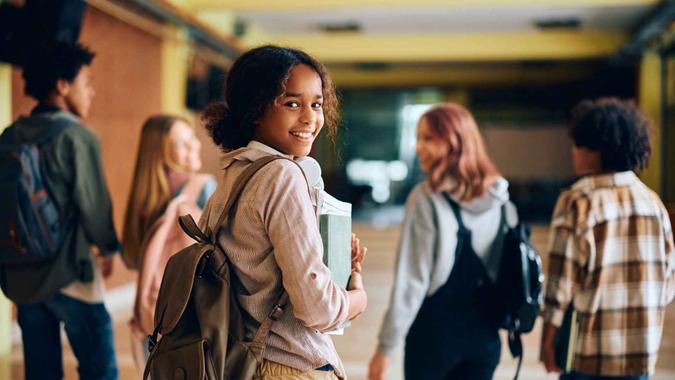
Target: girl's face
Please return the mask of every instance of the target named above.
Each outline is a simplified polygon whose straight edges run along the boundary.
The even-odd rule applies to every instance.
[[[65,84],[65,101],[70,111],[83,118],[88,115],[95,93],[92,85],[91,76],[91,72],[88,66],[83,66],[73,81]]]
[[[181,171],[186,171],[195,172],[201,169],[201,160],[200,156],[201,144],[195,135],[193,128],[184,122],[179,120],[174,123],[169,133],[169,137],[168,157],[171,164],[169,166]]]
[[[313,68],[304,64],[299,64],[292,68],[285,87],[285,92],[279,96],[276,101],[270,104],[263,115],[257,122],[255,139],[285,154],[296,156],[305,156],[309,154],[314,141],[324,124],[322,82],[321,78]]]
[[[425,118],[421,118],[418,124],[417,131],[416,152],[422,171],[428,173],[435,163],[441,160],[445,156],[447,155],[447,147],[445,143],[433,135]]]

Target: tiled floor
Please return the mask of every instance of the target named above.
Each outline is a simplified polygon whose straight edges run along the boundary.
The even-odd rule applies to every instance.
[[[361,240],[369,249],[364,269],[364,278],[369,297],[369,306],[367,312],[363,315],[346,331],[345,335],[333,338],[343,360],[350,379],[355,380],[365,379],[367,372],[367,364],[376,344],[376,338],[381,320],[386,308],[393,277],[394,252],[398,234],[398,228],[379,230],[366,225],[355,225],[355,231]],[[124,297],[118,302],[113,317],[115,321],[115,340],[121,379],[134,379],[138,378],[130,352],[130,337],[126,322],[129,317],[129,309],[132,302],[132,292],[127,292],[130,296]],[[655,380],[675,379],[675,304],[670,306],[666,318],[664,337],[662,342]],[[534,332],[524,337],[525,357],[520,379],[527,380],[556,379],[554,375],[547,375],[537,360],[539,336],[539,325]],[[495,379],[512,379],[515,369],[516,361],[512,359],[505,346]],[[11,357],[11,380],[23,380],[21,347],[15,347]],[[67,379],[77,379],[76,363],[68,347],[64,349],[64,365]],[[394,356],[394,364],[387,379],[394,380],[401,380],[401,361],[402,355],[400,347]],[[545,246],[546,227],[534,227],[533,232],[533,241],[540,250]],[[117,295],[124,295],[123,291],[117,291]]]

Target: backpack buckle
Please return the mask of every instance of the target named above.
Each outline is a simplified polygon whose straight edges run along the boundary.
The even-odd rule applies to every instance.
[[[284,312],[282,305],[276,304],[275,303],[272,310],[269,315],[269,318],[275,321],[278,321],[281,317],[283,314],[283,310]]]

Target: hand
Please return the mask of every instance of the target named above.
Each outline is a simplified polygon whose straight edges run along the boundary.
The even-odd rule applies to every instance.
[[[107,278],[112,275],[113,271],[114,263],[114,255],[110,255],[108,256],[98,256],[98,264],[101,270],[102,274],[104,278]]]
[[[350,320],[353,320],[365,311],[367,304],[367,294],[364,288],[360,272],[352,272],[347,288],[349,300],[349,310],[348,314]]]
[[[351,274],[347,288],[348,291],[355,290],[364,290],[364,288],[361,273],[355,271]]]
[[[370,361],[369,365],[368,380],[384,380],[387,374],[391,361],[389,357],[382,354],[376,351]]]
[[[367,251],[367,247],[360,247],[360,240],[356,236],[356,235],[352,233],[351,247],[352,249],[351,260],[351,266],[352,272],[356,272],[361,273],[361,264],[365,258]]]

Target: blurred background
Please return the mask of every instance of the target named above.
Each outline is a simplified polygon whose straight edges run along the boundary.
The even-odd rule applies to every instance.
[[[399,225],[408,191],[423,178],[415,158],[415,129],[418,118],[431,105],[446,100],[461,103],[474,113],[492,158],[509,181],[511,196],[523,219],[534,224],[534,241],[545,257],[547,224],[558,192],[574,180],[566,124],[571,107],[580,100],[608,95],[635,99],[654,121],[652,161],[641,177],[675,211],[675,1],[635,0],[240,0],[0,0],[0,130],[36,104],[23,94],[20,63],[31,47],[45,40],[78,40],[98,53],[91,68],[96,96],[90,117],[85,121],[101,138],[105,174],[112,194],[117,227],[120,232],[142,122],[151,114],[162,112],[181,114],[194,122],[203,145],[204,171],[218,174],[219,152],[200,126],[199,114],[207,103],[222,99],[223,81],[233,60],[248,49],[268,42],[299,48],[311,53],[328,67],[341,97],[342,123],[335,145],[322,136],[311,154],[320,161],[327,190],[339,199],[353,203],[357,231],[370,250],[364,271],[370,298],[369,311],[336,342],[351,379],[363,379],[388,298]],[[119,262],[114,276],[108,280],[108,305],[116,322],[115,331],[122,378],[134,378],[135,372],[128,351],[128,321],[136,277]],[[20,336],[10,302],[0,300],[0,378],[23,379]],[[666,328],[656,379],[675,378],[675,328]],[[547,376],[537,363],[537,333],[526,339],[526,362],[521,378],[540,379]],[[511,377],[514,363],[505,351],[496,377]],[[66,357],[67,378],[76,378],[73,355]],[[391,379],[400,379],[400,349]],[[675,323],[671,305],[667,325]]]

